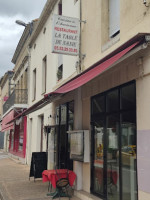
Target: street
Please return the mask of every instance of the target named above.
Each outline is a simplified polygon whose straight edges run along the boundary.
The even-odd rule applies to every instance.
[[[41,179],[36,179],[35,183],[32,177],[30,181],[29,180],[29,166],[22,164],[17,160],[9,158],[7,154],[0,151],[0,200],[41,200],[52,199],[46,195],[48,191],[48,182],[44,183],[43,183]],[[79,200],[78,198],[74,197],[73,196],[72,200]],[[65,200],[69,198],[61,198]]]

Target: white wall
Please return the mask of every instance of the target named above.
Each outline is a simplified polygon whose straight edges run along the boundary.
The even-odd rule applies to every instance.
[[[53,10],[51,15],[48,18],[44,26],[30,50],[31,51],[31,55],[30,78],[30,83],[33,83],[33,71],[36,67],[36,98],[33,102],[32,99],[32,84],[30,84],[29,91],[29,106],[33,105],[35,103],[43,98],[44,94],[42,94],[42,62],[44,57],[47,56],[47,76],[46,93],[52,92],[53,91],[59,86],[69,79],[68,78],[68,77],[76,75],[76,61],[78,61],[78,56],[63,56],[63,78],[58,83],[56,73],[57,73],[58,65],[58,54],[51,53],[52,33],[52,22],[53,14],[58,14],[58,3],[60,2],[57,2]],[[31,145],[31,151],[39,151],[40,149],[40,142],[41,134],[39,126],[40,122],[39,121],[39,116],[42,115],[44,116],[44,125],[51,125],[51,120],[49,117],[51,113],[52,115],[52,104],[50,104],[39,110],[32,113],[27,117],[32,118],[32,137],[31,144],[28,143],[28,145]],[[78,0],[76,4],[74,4],[74,0],[62,0],[62,15],[79,18],[79,2]],[[43,147],[45,151],[46,149],[46,136],[47,135],[43,134]],[[30,135],[30,129],[28,126],[28,135]],[[29,158],[30,154],[30,149],[27,153]],[[45,35],[43,32],[44,28],[46,28],[46,30]],[[29,138],[28,141],[29,143]]]

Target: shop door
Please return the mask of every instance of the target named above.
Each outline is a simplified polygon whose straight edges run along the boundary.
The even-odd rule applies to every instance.
[[[105,108],[105,98],[103,95],[101,98],[101,96],[92,99],[92,114],[91,119],[92,141],[92,146],[91,151],[92,149],[92,156],[91,175],[91,192],[105,199],[106,197],[106,183],[107,185],[106,178],[106,172],[105,174],[106,166],[106,153],[105,148],[106,145],[105,122],[104,112]],[[98,110],[97,108],[98,106]]]
[[[59,153],[58,151],[59,157],[58,155],[59,159],[59,168],[67,168],[67,151],[66,147],[67,143],[66,145],[67,141],[66,136],[67,136],[66,129],[66,125],[60,125],[59,141],[58,143],[59,145],[59,150],[58,148]]]
[[[56,130],[58,145],[58,149],[57,147],[58,152],[57,159],[58,159],[57,163],[59,168],[66,168],[72,170],[73,168],[73,162],[74,161],[70,160],[70,149],[69,136],[67,132],[69,130],[73,129],[73,120],[74,104],[73,102],[69,102],[69,103],[64,104],[57,108],[57,121],[59,124],[57,129]]]
[[[92,130],[92,134],[94,134],[94,144],[95,142],[93,149],[94,149],[93,154],[93,160],[91,174],[91,178],[92,183],[91,186],[92,192],[97,194],[102,197],[105,197],[105,193],[106,193],[104,185],[105,185],[104,180],[105,182],[104,171],[104,151],[104,130],[102,126],[103,122],[99,122],[99,124],[97,124],[93,125]]]
[[[92,98],[91,105],[92,110],[91,114],[92,142],[92,152],[91,175],[91,192],[99,196],[104,199],[109,200],[137,200],[137,184],[136,149],[136,108],[135,87],[135,83],[131,81],[131,83],[118,87],[102,94],[96,96]]]

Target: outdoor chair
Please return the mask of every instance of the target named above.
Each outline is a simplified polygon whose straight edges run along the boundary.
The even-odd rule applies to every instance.
[[[70,200],[70,195],[68,193],[68,189],[70,188],[68,174],[68,169],[66,169],[66,174],[65,178],[62,178],[59,174],[57,168],[56,170],[56,174],[58,179],[56,183],[56,188],[58,192],[59,200],[60,200],[60,197],[68,197],[69,199]]]

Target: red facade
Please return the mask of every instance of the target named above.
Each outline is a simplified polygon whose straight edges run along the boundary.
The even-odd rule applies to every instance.
[[[14,130],[11,130],[10,133],[10,139],[9,148],[9,152],[15,155],[20,157],[25,158],[26,152],[26,141],[27,125],[27,118],[25,115],[20,121],[20,122],[17,126],[15,122],[14,123]]]

